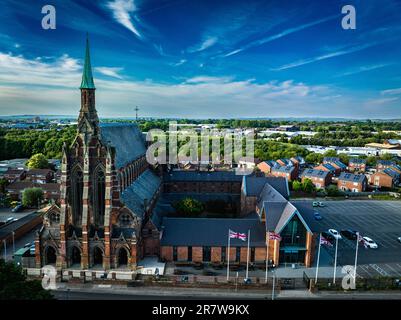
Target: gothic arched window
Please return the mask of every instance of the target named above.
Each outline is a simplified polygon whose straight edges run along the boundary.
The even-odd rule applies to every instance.
[[[82,208],[83,200],[82,202],[83,192],[83,175],[82,171],[78,165],[72,170],[71,181],[71,202],[73,221],[73,225],[80,225],[82,221]]]
[[[94,223],[96,225],[104,225],[105,203],[105,175],[103,169],[99,166],[95,171],[93,175],[93,201]]]

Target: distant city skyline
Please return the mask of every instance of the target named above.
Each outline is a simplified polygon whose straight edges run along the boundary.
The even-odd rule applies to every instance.
[[[107,0],[95,2],[87,1],[53,1],[57,14],[57,27],[54,31],[41,29],[41,9],[46,3],[35,1],[26,2],[5,0],[0,15],[0,115],[75,115],[79,109],[80,93],[78,88],[81,81],[86,32],[89,33],[93,71],[96,88],[97,109],[101,118],[124,117],[135,118],[135,107],[139,106],[139,117],[203,119],[208,118],[286,118],[401,119],[401,114],[401,17],[401,2],[394,0],[384,2],[372,1],[250,1],[169,1]],[[343,30],[341,26],[341,7],[347,4],[355,5],[357,16],[357,30]]]

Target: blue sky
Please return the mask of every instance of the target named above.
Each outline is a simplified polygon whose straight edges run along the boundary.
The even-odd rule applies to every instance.
[[[97,91],[97,106],[100,117],[133,117],[135,105],[140,107],[140,116],[204,118],[219,117],[335,117],[358,118],[401,118],[401,1],[391,0],[342,1],[338,0],[298,1],[204,1],[109,0],[99,1],[51,1],[56,9],[56,30],[41,29],[41,8],[49,1],[2,1],[0,16],[0,114],[77,114],[79,109],[79,87],[84,55],[85,33],[90,35],[92,63]],[[356,9],[356,30],[343,30],[341,26],[341,7],[351,3]]]

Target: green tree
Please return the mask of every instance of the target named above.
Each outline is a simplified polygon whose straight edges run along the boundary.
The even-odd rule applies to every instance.
[[[28,160],[27,165],[29,169],[45,169],[50,167],[49,163],[46,157],[42,153],[39,153],[35,154]]]
[[[325,152],[324,155],[326,157],[337,157],[337,152],[334,150],[329,150]]]
[[[321,163],[323,161],[323,157],[325,157],[321,154],[312,152],[305,157],[305,161],[309,163],[315,163],[313,164]]]
[[[302,183],[299,181],[293,181],[292,186],[293,191],[301,191],[302,189]]]
[[[302,190],[307,193],[312,193],[316,189],[311,179],[306,178],[302,183]]]
[[[342,193],[337,189],[339,188],[335,185],[331,185],[326,188],[327,194],[329,196],[336,197],[334,196],[338,196]]]
[[[39,206],[40,201],[43,199],[43,190],[40,188],[28,188],[23,191],[22,198],[22,204],[26,207],[32,207]]]
[[[191,198],[185,198],[175,203],[175,208],[179,214],[190,215],[196,215],[200,214],[203,210],[203,204],[199,201],[195,199]]]
[[[0,259],[0,300],[46,300],[53,299],[52,294],[48,291],[42,288],[41,282],[38,280],[32,280],[28,281],[23,273],[22,268],[18,266],[13,262],[6,262],[2,259]]]
[[[5,189],[8,184],[8,181],[6,179],[2,178],[0,180],[0,193],[5,193]]]

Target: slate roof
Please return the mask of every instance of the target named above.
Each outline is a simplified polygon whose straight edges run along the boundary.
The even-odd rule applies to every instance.
[[[321,170],[311,169],[306,169],[302,172],[301,177],[310,177],[325,178],[329,173],[329,172]]]
[[[335,172],[336,170],[336,168],[332,165],[329,163],[324,163],[326,164],[322,164],[322,166],[329,170],[331,172]]]
[[[247,196],[259,196],[264,187],[267,182],[280,193],[284,198],[289,199],[289,194],[288,183],[285,177],[259,176],[252,175],[250,176],[243,176],[243,180],[244,190]]]
[[[228,246],[228,230],[230,229],[236,232],[247,233],[249,229],[251,233],[250,240],[250,246],[259,247],[265,247],[265,228],[262,222],[257,219],[226,219],[204,218],[164,218],[163,223],[163,232],[161,240],[161,246]],[[235,247],[246,247],[248,242],[237,239],[230,239],[230,246]]]
[[[347,181],[361,183],[366,179],[366,176],[362,174],[358,175],[353,174],[344,172],[342,172],[339,177],[338,179],[342,181]]]
[[[131,162],[146,153],[146,149],[145,142],[143,139],[142,134],[136,124],[116,123],[100,123],[100,129],[101,139],[105,144],[110,145],[115,148],[116,154],[116,167],[120,168]]]
[[[280,166],[276,161],[272,160],[266,160],[262,162],[267,163],[265,164],[270,165],[268,166],[272,168],[274,167],[278,167]]]
[[[400,178],[400,173],[399,173],[396,171],[390,168],[386,168],[383,172],[390,176],[394,179],[396,179],[396,180]]]
[[[146,170],[129,186],[121,193],[121,200],[133,213],[142,218],[143,218],[145,211],[144,205],[144,201],[146,198],[149,203],[158,189],[160,185],[161,181],[159,177],[155,175],[152,171]]]
[[[393,161],[389,160],[378,160],[377,163],[379,165],[392,166],[396,165],[397,164]]]
[[[366,164],[366,159],[358,158],[351,158],[349,161],[349,163],[362,164]]]
[[[273,170],[271,171],[278,172],[290,173],[295,170],[295,167],[294,166],[290,166],[286,165],[288,166],[283,166],[271,169]]]
[[[164,181],[196,181],[200,181],[207,182],[205,181],[214,182],[224,182],[228,181],[235,182],[241,182],[243,175],[236,175],[234,171],[212,171],[208,172],[204,171],[191,171],[179,170],[175,170],[164,174]]]

